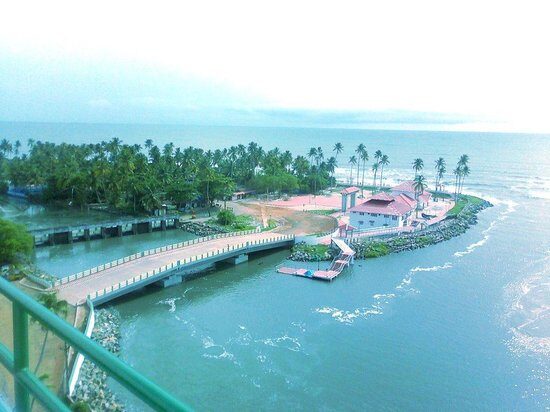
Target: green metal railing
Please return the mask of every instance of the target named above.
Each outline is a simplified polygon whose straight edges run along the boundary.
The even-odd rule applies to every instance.
[[[114,355],[70,325],[4,279],[0,277],[0,293],[4,295],[12,302],[13,312],[13,341],[14,353],[12,354],[7,347],[0,343],[0,361],[14,377],[15,391],[15,406],[17,412],[28,412],[30,407],[30,396],[32,395],[48,409],[54,411],[70,411],[67,405],[63,402],[53,393],[29,369],[29,351],[28,328],[29,315],[35,319],[48,329],[104,370],[113,378],[147,404],[155,410],[164,411],[187,411],[191,409],[176,399],[171,395],[141,375]]]

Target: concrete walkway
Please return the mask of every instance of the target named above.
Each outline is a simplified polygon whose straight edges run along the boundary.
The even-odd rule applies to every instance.
[[[58,298],[65,300],[73,305],[83,303],[87,296],[116,284],[124,282],[149,271],[195,256],[219,250],[244,243],[273,238],[276,234],[268,232],[261,232],[237,236],[215,239],[186,246],[181,248],[169,250],[129,261],[114,267],[109,268],[64,284],[57,286]]]

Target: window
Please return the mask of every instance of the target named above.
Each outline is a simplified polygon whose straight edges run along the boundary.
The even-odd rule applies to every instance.
[[[364,212],[362,212],[358,213],[362,216],[364,215]]]
[[[384,214],[384,218],[386,218],[386,219],[390,217],[388,216],[390,215]]]
[[[358,222],[360,226],[364,224],[364,220],[363,222],[362,220]]]
[[[371,216],[376,217],[379,215],[376,213],[372,213]]]
[[[397,220],[397,216],[392,216],[392,220],[395,220],[393,221]]]
[[[369,221],[370,225],[370,226],[374,226],[374,223],[376,223],[372,220]]]

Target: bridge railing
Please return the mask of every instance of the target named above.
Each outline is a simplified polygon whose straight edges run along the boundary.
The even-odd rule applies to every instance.
[[[161,278],[165,273],[182,267],[190,263],[194,263],[202,260],[206,260],[216,256],[226,254],[237,250],[241,251],[245,251],[251,247],[264,244],[276,243],[282,241],[294,239],[294,235],[275,235],[268,238],[258,239],[233,245],[229,245],[223,248],[191,256],[181,260],[175,261],[170,264],[159,267],[143,273],[126,280],[97,291],[87,296],[88,300],[93,301],[98,298],[117,291],[123,288],[148,279],[152,277],[157,277]]]
[[[41,305],[35,300],[4,279],[0,277],[0,294],[4,295],[12,304],[13,319],[12,328],[14,350],[13,354],[4,344],[0,343],[0,362],[14,378],[15,397],[15,410],[19,412],[29,412],[31,394],[49,411],[70,411],[69,407],[63,402],[31,371],[29,363],[29,316],[35,319],[45,328],[53,332],[63,341],[85,355],[92,362],[108,373],[110,377],[114,379],[155,410],[162,411],[185,411],[190,409],[168,393],[140,374],[113,354]]]
[[[213,235],[197,238],[183,242],[176,243],[140,252],[115,260],[111,262],[94,267],[60,279],[54,282],[53,287],[57,287],[90,275],[103,271],[140,258],[165,252],[171,250],[178,249],[192,245],[216,239],[246,235],[259,232],[258,228],[253,230],[225,233]]]

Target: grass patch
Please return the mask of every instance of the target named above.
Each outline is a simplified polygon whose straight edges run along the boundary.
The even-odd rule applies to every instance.
[[[388,245],[384,243],[378,242],[372,242],[365,245],[361,253],[361,257],[366,258],[374,258],[384,256],[390,254],[390,249]]]
[[[473,204],[471,205],[476,206],[484,202],[484,200],[478,197],[470,195],[460,195],[453,208],[448,211],[447,216],[451,218],[456,218],[463,210],[468,204]]]
[[[277,227],[278,225],[276,220],[271,218],[269,219],[268,220],[268,226],[263,228],[262,227],[262,231],[268,231],[273,229]]]
[[[340,211],[338,210],[340,209],[322,209],[318,210],[310,210],[307,212],[318,215],[327,216]]]
[[[292,253],[305,253],[309,256],[311,260],[325,260],[327,252],[329,252],[329,246],[327,245],[315,244],[317,245],[308,245],[304,243],[296,244],[292,249]]]

